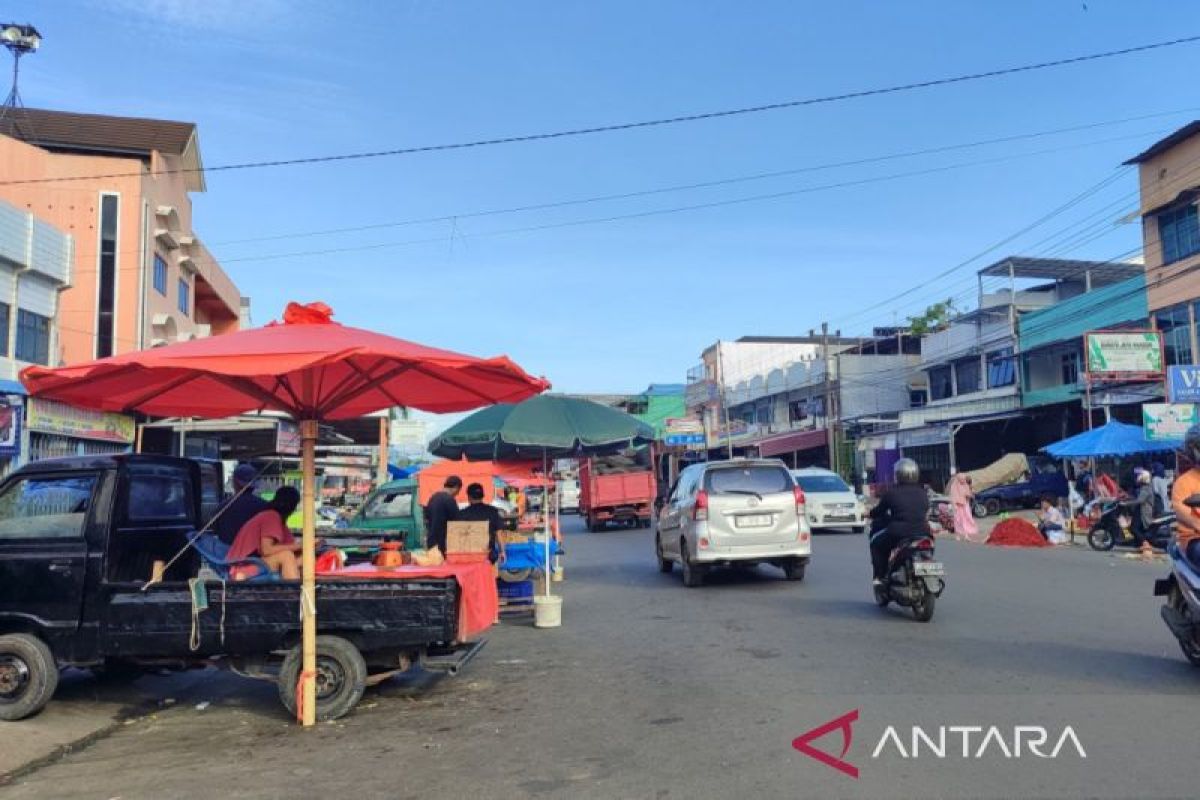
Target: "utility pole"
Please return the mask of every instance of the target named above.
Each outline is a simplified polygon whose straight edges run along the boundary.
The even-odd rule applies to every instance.
[[[822,334],[822,344],[824,368],[824,410],[825,424],[827,436],[828,460],[832,471],[837,471],[837,459],[835,437],[835,431],[832,414],[833,409],[828,334],[828,323],[823,321],[821,326]]]
[[[733,460],[732,435],[725,384],[725,374],[723,364],[721,341],[716,342],[717,353],[719,401],[722,411],[728,459]]]

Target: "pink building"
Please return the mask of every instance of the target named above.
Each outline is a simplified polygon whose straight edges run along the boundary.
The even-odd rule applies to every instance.
[[[74,252],[68,283],[59,296],[56,346],[48,359],[53,366],[237,330],[242,301],[237,288],[193,232],[190,193],[205,189],[196,125],[187,123],[19,108],[0,119],[0,198],[73,236]]]

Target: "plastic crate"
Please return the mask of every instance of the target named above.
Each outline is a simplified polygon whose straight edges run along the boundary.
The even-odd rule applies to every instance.
[[[499,598],[503,601],[512,602],[532,601],[534,588],[532,579],[523,581],[513,582],[497,581],[497,586]]]

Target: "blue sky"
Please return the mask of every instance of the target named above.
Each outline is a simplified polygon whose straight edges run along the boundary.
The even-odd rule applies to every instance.
[[[652,382],[680,381],[708,343],[745,334],[801,334],[827,320],[848,335],[891,323],[947,295],[968,295],[974,283],[969,268],[867,315],[861,312],[968,258],[1114,173],[1121,161],[1200,112],[1193,85],[1200,44],[1105,61],[884,97],[623,133],[355,162],[210,174],[207,193],[195,197],[197,230],[253,302],[256,322],[267,322],[290,300],[325,300],[345,322],[475,354],[506,353],[566,391],[637,391]],[[492,2],[318,2],[298,0],[9,0],[4,13],[41,29],[44,49],[24,62],[22,93],[29,106],[196,121],[207,166],[401,147],[605,124],[816,96],[1072,56],[1200,33],[1200,3],[1039,0],[980,2]],[[1105,225],[1134,206],[1135,174],[1128,172],[1068,212],[996,252],[1106,259],[1127,253],[1139,242],[1137,225]],[[1173,114],[1032,140],[617,201],[321,236],[292,236],[325,229],[444,216],[724,179],[1159,113]],[[522,232],[504,231],[715,202],[999,158],[1004,161],[701,210]],[[1095,219],[1102,237],[1069,249],[1065,237]]]

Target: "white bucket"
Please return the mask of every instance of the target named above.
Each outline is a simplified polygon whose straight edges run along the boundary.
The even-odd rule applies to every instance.
[[[562,597],[558,596],[550,596],[540,595],[534,597],[534,626],[538,628],[549,628],[561,626]]]

